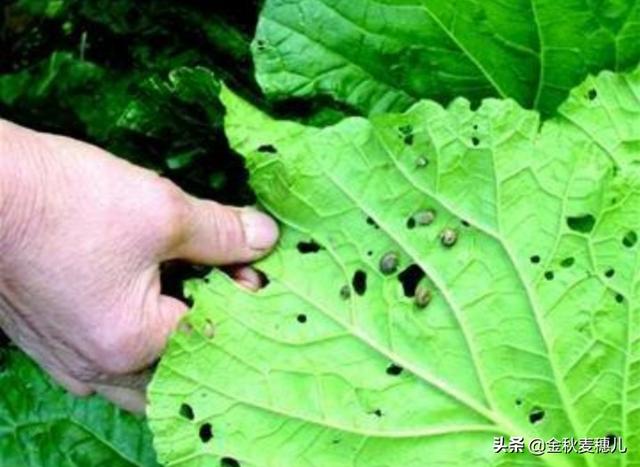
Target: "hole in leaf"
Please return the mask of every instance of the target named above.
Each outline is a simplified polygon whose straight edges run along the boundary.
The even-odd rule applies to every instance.
[[[589,90],[587,94],[588,99],[592,101],[596,98],[598,94],[596,89],[593,88]]]
[[[522,399],[516,399],[515,402],[516,406],[521,406],[523,402]]]
[[[264,50],[266,47],[266,42],[262,39],[258,39],[256,42],[256,46],[258,51],[264,51]]]
[[[347,285],[345,285],[341,287],[340,292],[340,297],[345,300],[349,299],[351,295],[351,288]]]
[[[560,265],[565,268],[569,268],[570,267],[575,263],[575,259],[572,257],[567,257],[560,262]]]
[[[623,303],[624,299],[624,297],[623,295],[618,293],[618,294],[615,295],[615,301],[618,303]]]
[[[353,288],[358,295],[363,296],[366,291],[366,286],[367,276],[365,272],[361,270],[357,270],[354,274],[352,280],[352,284]]]
[[[195,416],[193,409],[189,404],[183,403],[180,407],[179,412],[180,416],[188,420],[194,420]]]
[[[374,219],[369,216],[366,219],[367,224],[372,226],[377,229],[379,227],[375,221],[374,220]]]
[[[367,253],[368,256],[372,256],[373,255],[373,251],[372,250],[368,250]]]
[[[407,220],[406,225],[408,229],[412,229],[415,228],[416,224],[416,221],[414,217],[412,216]]]
[[[296,318],[299,323],[306,323],[307,321],[307,316],[304,314],[298,314]]]
[[[554,279],[554,275],[553,271],[546,271],[544,274],[545,279],[550,281]]]
[[[387,367],[386,372],[388,375],[393,376],[397,376],[401,374],[403,370],[404,369],[400,366],[395,364],[392,364]]]
[[[223,457],[220,461],[220,467],[240,467],[240,463],[235,459],[230,457]]]
[[[257,148],[258,152],[265,154],[277,154],[278,151],[277,151],[276,147],[270,144],[263,144],[265,145],[261,145]]]
[[[199,432],[199,436],[202,442],[205,443],[209,442],[213,437],[212,425],[209,423],[204,423],[204,424],[200,426]]]
[[[630,248],[634,246],[637,243],[638,237],[635,231],[631,231],[627,232],[624,236],[622,242],[625,247]]]
[[[529,416],[529,420],[531,424],[535,424],[540,423],[543,419],[545,415],[545,411],[537,407],[534,407],[530,413]]]
[[[315,253],[321,250],[322,248],[318,243],[313,240],[308,241],[310,242],[299,241],[297,245],[297,249],[301,254]]]
[[[480,142],[479,138],[478,138],[474,136],[471,141],[472,141],[473,146],[478,146]]]
[[[371,412],[370,413],[378,417],[382,417],[383,414],[382,413],[381,409],[376,409]]]
[[[534,264],[539,264],[541,259],[539,255],[534,255],[530,257],[530,262]]]
[[[424,272],[417,264],[412,264],[405,269],[398,275],[398,279],[401,283],[403,288],[404,295],[407,297],[414,297],[418,283],[426,276]]]
[[[470,227],[470,223],[469,222],[465,220],[461,220],[461,225],[464,227]]]
[[[412,145],[414,141],[413,130],[413,129],[412,125],[405,125],[398,127],[398,129],[400,133],[403,138],[404,144],[408,145]]]
[[[582,233],[587,233],[591,232],[595,224],[595,220],[594,216],[590,214],[585,214],[587,215],[567,217],[566,220],[568,226],[571,230],[576,231]]]
[[[613,277],[615,274],[615,270],[612,268],[608,269],[604,273],[606,277],[609,278]]]

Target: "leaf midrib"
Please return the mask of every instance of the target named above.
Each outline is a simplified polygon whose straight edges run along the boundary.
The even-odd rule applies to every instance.
[[[326,44],[320,40],[305,34],[304,32],[289,24],[284,23],[283,21],[272,16],[264,16],[264,19],[272,22],[289,31],[318,45],[331,54],[336,56],[343,60],[345,64],[355,67],[372,80],[386,87],[388,92],[399,93],[408,97],[411,101],[415,102],[419,100],[418,96],[412,94],[406,90],[400,88],[394,83],[374,74],[374,72],[368,69],[365,64],[358,62],[351,57],[347,57],[343,53],[331,48]],[[309,81],[313,81],[313,77],[305,76]]]
[[[494,79],[478,58],[477,58],[469,51],[455,35],[452,31],[449,30],[435,13],[425,4],[418,5],[414,6],[419,9],[423,9],[432,19],[435,23],[466,56],[484,76],[487,81],[492,85],[501,98],[505,98],[509,97],[508,95]]]
[[[530,305],[541,338],[545,348],[550,368],[554,377],[554,381],[564,409],[575,435],[580,435],[578,425],[572,406],[568,401],[568,395],[562,380],[559,376],[559,371],[551,350],[548,336],[541,316],[540,305],[537,301],[516,261],[513,253],[506,242],[496,233],[476,222],[476,228],[493,239],[501,245],[518,277],[519,281],[523,287]],[[446,200],[421,187],[414,184],[410,177],[393,156],[390,149],[374,130],[373,132],[389,159],[403,176],[408,184],[428,196],[439,201],[449,212],[458,217],[462,217]],[[496,197],[498,202],[500,198],[500,186],[496,181]],[[591,457],[587,456],[587,465],[593,465]],[[532,143],[536,143],[541,132],[538,132]],[[496,151],[491,150],[492,160]],[[495,206],[499,207],[500,203],[496,202]],[[494,168],[494,177],[497,175]],[[495,217],[499,220],[499,214]]]
[[[379,346],[365,335],[352,328],[351,333],[366,343],[374,350],[395,362],[418,377],[431,386],[435,387],[445,395],[468,407],[494,423],[497,432],[517,436],[524,436],[528,439],[533,439],[526,430],[515,427],[509,419],[504,418],[501,414],[477,404],[475,400],[470,399],[463,393],[450,386],[433,375],[428,374],[400,356],[390,352]],[[399,245],[406,249],[402,243],[397,241],[394,236],[390,234],[373,212],[366,209],[359,203],[339,184],[327,174],[326,176],[347,196],[359,207],[362,212],[374,219],[380,228]],[[541,460],[552,466],[565,467],[571,466],[564,457],[541,456]],[[348,329],[348,325],[340,322],[328,311],[318,305],[314,305],[326,315]],[[421,261],[413,259],[422,267]],[[307,300],[305,296],[299,295],[303,300]],[[279,211],[270,209],[274,214]],[[478,372],[478,365],[473,366]],[[328,246],[326,251],[332,251]],[[278,216],[281,221],[283,216]]]
[[[536,27],[536,31],[539,49],[536,55],[538,58],[538,75],[535,95],[532,108],[537,109],[539,105],[539,101],[541,97],[544,84],[545,75],[544,54],[544,43],[542,29],[537,10],[536,4],[536,0],[530,0],[533,17],[533,21]]]
[[[386,80],[383,76],[379,76],[368,69],[364,64],[360,63],[351,56],[348,57],[332,48],[325,43],[307,34],[291,25],[285,23],[273,15],[268,15],[268,10],[263,17],[296,34],[320,46],[325,50],[332,54],[336,55],[346,62],[356,67],[375,81],[394,91],[403,93],[415,101],[421,99],[404,88],[398,87],[396,83]],[[505,98],[509,97],[508,95],[488,71],[482,63],[457,37],[452,31],[448,29],[436,14],[427,5],[422,4],[418,5],[407,5],[407,7],[423,10],[451,41],[467,58],[475,67],[501,98]],[[355,23],[333,7],[329,6],[323,0],[315,0],[342,18],[353,24],[364,33],[372,35],[375,34],[365,29],[360,25]]]
[[[77,427],[87,434],[87,436],[94,439],[110,449],[113,453],[126,462],[133,466],[143,467],[145,464],[138,462],[123,452],[106,438],[100,435],[88,426],[75,419],[73,415],[63,416],[65,415],[60,415],[60,416],[43,419],[39,419],[34,421],[30,421],[26,423],[20,422],[12,424],[12,429],[5,430],[4,433],[16,433],[19,429],[30,426],[39,426],[59,422],[67,422]],[[67,452],[63,454],[67,457]],[[18,441],[17,436],[15,441]]]
[[[409,431],[370,431],[341,425],[337,423],[332,423],[324,419],[318,419],[278,409],[272,406],[241,398],[234,394],[230,394],[213,385],[195,378],[171,366],[171,371],[176,375],[190,381],[196,385],[204,387],[212,392],[236,402],[286,418],[296,419],[302,422],[325,427],[339,431],[365,437],[390,438],[402,439],[424,437],[432,437],[455,433],[478,432],[496,433],[501,431],[494,425],[471,424],[447,425],[438,429],[433,429]],[[322,310],[315,302],[308,300],[294,288],[290,288],[284,282],[278,281],[290,291],[304,300],[312,306]],[[246,322],[240,321],[236,316],[226,315],[232,319],[238,322],[243,326],[253,330]],[[217,346],[223,352],[229,354],[224,348]],[[335,319],[329,314],[329,319]],[[335,320],[341,325],[344,323]],[[322,313],[328,313],[325,309]]]
[[[432,375],[426,373],[411,362],[382,348],[354,328],[351,333],[366,343],[374,350],[390,359],[417,376],[428,384],[489,420],[496,424],[496,431],[515,436],[526,436],[529,440],[534,436],[528,436],[527,430],[515,427],[510,420],[491,409],[478,404],[475,400],[469,399],[467,395],[451,387],[447,383]],[[398,245],[402,247],[409,256],[427,272],[432,269],[418,259],[417,253],[409,254],[407,247],[395,237],[375,213],[368,209],[358,201],[356,197],[325,170],[323,170],[325,178],[331,181],[360,211],[374,219],[380,228]],[[454,215],[458,215],[456,211],[449,206],[443,200],[415,185],[391,155],[389,148],[378,138],[388,157],[411,186],[434,199],[438,199],[442,205]],[[562,466],[566,467],[573,464],[567,462],[563,457],[543,456],[540,459],[552,466]],[[492,232],[479,228],[483,232],[500,243],[505,250],[510,261],[514,262],[512,255],[507,251],[501,239]],[[284,216],[278,214],[278,209],[273,208],[263,197],[260,201],[284,223],[289,224]],[[340,323],[330,312],[319,307],[326,315]],[[519,276],[521,283],[525,284],[523,277],[519,269],[515,269]],[[337,260],[330,247],[326,246],[326,251],[330,252],[335,262]],[[431,271],[432,280],[438,285],[439,280],[433,279],[438,276]],[[473,359],[473,352],[467,338],[467,344],[470,350],[470,354]],[[360,150],[349,140],[348,144],[358,151]],[[477,373],[480,367],[474,360],[474,367]],[[448,290],[443,286],[438,286],[441,291]],[[343,327],[349,328],[347,324],[342,323]],[[479,381],[483,380],[478,372]],[[449,306],[453,309],[453,305],[449,302]],[[305,296],[301,296],[302,299],[307,300]],[[460,325],[461,329],[464,333],[464,328]],[[298,230],[303,230],[298,227],[294,226]],[[487,396],[487,390],[483,391]],[[564,399],[562,404],[566,405]],[[377,136],[375,130],[373,134]]]

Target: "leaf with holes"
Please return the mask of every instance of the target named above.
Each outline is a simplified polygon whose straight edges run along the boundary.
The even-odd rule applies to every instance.
[[[35,363],[22,353],[12,348],[0,349],[0,442],[0,465],[10,467],[94,466],[127,467],[141,466],[152,467],[157,466],[150,433],[143,418],[127,414],[100,397],[94,396],[83,399],[75,398],[50,380]]]
[[[527,108],[537,108],[545,115],[553,113],[569,91],[591,73],[606,69],[620,70],[634,66],[640,58],[640,3],[635,0],[584,2],[572,0],[463,0],[454,2],[445,0],[426,1],[422,0],[267,0],[261,15],[252,49],[257,70],[257,79],[266,93],[275,97],[308,96],[327,94],[366,113],[388,110],[403,110],[420,98],[430,98],[445,103],[460,95],[475,101],[488,96],[511,97]]]
[[[638,285],[639,281],[637,233],[640,229],[640,99],[640,71],[627,75],[602,74],[578,87],[560,110],[560,116],[541,125],[538,114],[521,109],[514,101],[486,100],[476,112],[461,98],[445,109],[433,102],[421,101],[405,113],[349,119],[323,130],[271,119],[226,90],[221,93],[228,112],[226,126],[231,144],[246,158],[253,185],[262,204],[282,222],[282,240],[275,253],[256,265],[270,281],[259,293],[248,292],[219,272],[189,286],[195,302],[186,330],[175,335],[152,383],[149,415],[160,458],[169,465],[222,465],[298,467],[325,466],[601,466],[640,465],[640,410]],[[598,439],[593,448],[623,437],[628,454],[493,454],[494,437],[520,437],[553,443],[566,437]]]

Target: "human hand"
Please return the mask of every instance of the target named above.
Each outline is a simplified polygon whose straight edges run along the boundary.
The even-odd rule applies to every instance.
[[[97,392],[130,410],[140,411],[145,407],[144,390],[149,374],[148,368],[160,355],[168,336],[188,307],[180,301],[161,294],[159,264],[177,258],[203,264],[218,265],[246,263],[263,256],[277,240],[277,226],[271,218],[250,208],[229,207],[191,197],[169,181],[87,144],[64,137],[38,133],[0,120],[0,325],[10,337],[60,383],[75,394],[86,395]],[[237,280],[251,286],[258,281],[257,274],[248,268],[238,269]]]

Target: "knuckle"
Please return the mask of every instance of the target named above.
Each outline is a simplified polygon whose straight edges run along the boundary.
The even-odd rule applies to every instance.
[[[213,202],[212,207],[209,213],[211,219],[210,222],[213,227],[214,234],[219,244],[229,248],[235,245],[241,245],[245,243],[244,234],[244,230],[239,217],[234,211],[230,209]]]
[[[158,177],[156,181],[158,209],[156,212],[159,231],[166,240],[172,244],[182,241],[186,233],[186,229],[191,212],[190,204],[185,194],[179,187],[169,180],[164,178]]]

